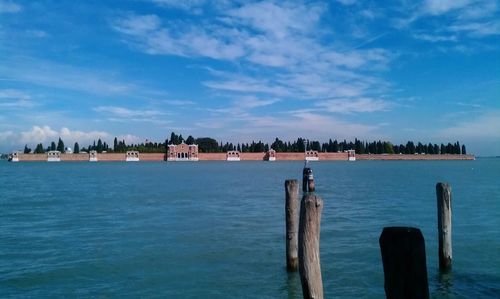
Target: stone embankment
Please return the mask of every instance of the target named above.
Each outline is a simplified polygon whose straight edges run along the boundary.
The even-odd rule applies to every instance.
[[[383,154],[357,154],[355,160],[473,160],[476,158],[472,155],[451,155],[447,154],[441,155],[429,155]],[[319,161],[348,161],[348,153],[318,153],[319,157]],[[97,160],[102,162],[111,161],[125,161],[127,156],[123,153],[101,153],[97,155]],[[304,153],[282,153],[278,152],[276,155],[276,161],[304,161]],[[84,162],[89,161],[89,154],[60,154],[60,161],[77,162]],[[199,161],[226,161],[226,153],[199,153]],[[241,153],[240,157],[241,161],[265,161],[266,153]],[[164,161],[166,155],[162,153],[140,153],[140,161]],[[19,161],[47,161],[47,154],[19,154]]]

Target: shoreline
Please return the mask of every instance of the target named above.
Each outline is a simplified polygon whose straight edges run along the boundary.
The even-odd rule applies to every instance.
[[[376,160],[385,161],[405,161],[416,160],[420,161],[452,160],[474,160],[477,158],[473,155],[441,154],[437,155],[409,154],[356,154],[356,161],[372,161]],[[97,162],[126,162],[126,157],[125,153],[99,153],[97,156]],[[318,153],[319,161],[348,161],[348,153],[333,153],[324,152]],[[304,161],[305,157],[304,153],[292,153],[276,152],[276,161]],[[60,162],[89,162],[89,154],[81,153],[83,154],[60,154]],[[47,162],[47,154],[19,154],[19,162]],[[198,153],[199,161],[226,161],[226,153]],[[139,161],[165,161],[165,153],[139,153]],[[265,161],[266,153],[241,153],[240,161]],[[187,161],[191,163],[196,161]]]

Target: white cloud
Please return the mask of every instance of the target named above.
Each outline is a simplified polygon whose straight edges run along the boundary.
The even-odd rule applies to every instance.
[[[34,30],[27,30],[25,31],[28,36],[33,37],[40,38],[44,38],[48,36],[49,35],[46,31],[33,29]]]
[[[323,37],[330,37],[334,30],[321,26],[321,20],[328,6],[324,4],[311,4],[271,2],[253,2],[222,10],[215,9],[216,17],[211,16],[196,23],[173,19],[161,19],[157,16],[129,15],[113,21],[114,29],[123,34],[127,42],[143,52],[154,55],[175,55],[191,58],[206,57],[218,60],[231,62],[241,70],[237,73],[210,71],[213,78],[203,81],[203,85],[227,97],[234,95],[252,95],[258,97],[293,97],[297,99],[326,98],[337,96],[361,96],[369,90],[374,92],[387,85],[380,78],[376,78],[376,72],[385,71],[395,54],[382,48],[369,48],[365,42],[362,47],[346,48],[339,43],[326,41]],[[273,68],[274,76],[269,76],[268,68]],[[365,71],[371,71],[372,75],[367,75]]]
[[[54,138],[58,137],[58,132],[54,130],[53,130],[48,126],[42,126],[44,127],[37,126],[33,126],[33,128],[29,131],[27,131],[21,132],[20,140],[19,138],[20,143],[36,143],[45,142],[50,139],[54,139]]]
[[[247,93],[263,93],[277,95],[287,95],[290,93],[282,86],[274,86],[269,82],[264,80],[260,80],[248,77],[242,77],[231,80],[231,79],[216,81],[209,81],[203,82],[204,85],[213,89],[226,90],[224,91]]]
[[[168,104],[168,105],[179,106],[190,106],[195,105],[195,102],[188,100],[162,100],[162,102]]]
[[[475,1],[469,0],[427,0],[425,1],[424,2],[424,11],[432,15],[438,15],[446,13],[453,10],[463,8],[469,5]]]
[[[0,108],[11,109],[21,109],[32,108],[36,106],[37,106],[35,102],[25,99],[19,99],[19,100],[3,102],[0,102]]]
[[[370,9],[364,9],[360,11],[360,15],[370,20],[373,20],[377,18],[378,17],[380,17],[380,13],[375,11],[376,10]]]
[[[473,4],[460,11],[458,19],[468,20],[466,19],[483,19],[490,16],[495,14],[497,10],[497,5],[498,5],[496,0],[481,0],[473,2]]]
[[[9,131],[0,132],[0,141],[3,143],[7,143],[5,142],[11,141],[12,137],[14,136],[14,132],[9,130]]]
[[[92,109],[95,111],[101,113],[105,116],[108,121],[129,123],[132,122],[140,122],[153,123],[159,125],[163,125],[173,122],[165,117],[169,114],[161,110],[155,109],[131,109],[123,107],[113,106],[99,106]]]
[[[461,119],[456,122],[459,124],[440,130],[437,134],[442,137],[461,139],[477,140],[486,139],[493,139],[500,140],[500,111],[496,110],[484,114],[472,120]]]
[[[215,59],[226,59],[231,60],[242,56],[245,52],[241,46],[233,44],[230,39],[232,33],[230,30],[214,29],[210,32],[203,28],[191,27],[181,27],[177,26],[167,27],[161,27],[161,22],[158,16],[154,15],[130,15],[121,19],[115,20],[113,27],[117,31],[131,37],[131,43],[148,54],[159,55],[198,56],[207,57]]]
[[[131,15],[127,17],[116,21],[113,27],[116,30],[122,33],[134,36],[135,35],[139,35],[146,34],[153,31],[158,29],[161,25],[161,21],[159,17],[155,15],[143,15],[139,16],[135,15]]]
[[[336,99],[321,101],[316,103],[316,106],[324,109],[329,112],[338,113],[348,114],[353,113],[369,113],[381,111],[387,111],[392,106],[389,102],[382,100],[378,99],[364,98],[345,98],[341,99]]]
[[[18,98],[28,99],[31,97],[30,96],[24,92],[20,90],[14,89],[0,89],[0,99],[20,99]]]
[[[89,132],[74,130],[76,131],[71,131],[70,129],[63,127],[60,131],[59,133],[61,138],[66,140],[77,141],[81,140],[82,141],[88,141],[107,138],[111,135],[110,134],[106,132],[102,131],[89,131]]]
[[[295,139],[300,136],[306,136],[311,139],[315,139],[324,140],[328,138],[345,138],[350,139],[355,137],[362,138],[373,138],[380,135],[377,133],[378,127],[374,126],[365,125],[353,122],[345,122],[330,116],[306,111],[295,111],[279,117],[273,116],[255,116],[249,117],[243,120],[239,119],[233,121],[238,122],[245,122],[245,126],[234,126],[234,129],[229,130],[228,134],[234,134],[235,141],[240,141],[246,139],[254,139],[256,134],[265,140],[271,140],[277,136],[286,140],[290,140]]]
[[[245,96],[235,101],[235,105],[239,106],[243,108],[254,108],[266,106],[271,105],[280,101],[280,100],[275,98],[271,99],[260,99],[254,96]]]
[[[21,109],[32,108],[36,106],[36,103],[30,100],[31,96],[27,94],[20,90],[12,89],[0,89],[0,108],[9,109]]]
[[[338,2],[344,5],[348,5],[347,6],[355,4],[357,0],[335,0]]]
[[[33,84],[54,88],[71,90],[88,93],[103,95],[121,95],[125,94],[129,95],[133,92],[138,92],[139,87],[133,83],[120,80],[115,72],[104,72],[77,67],[24,57],[11,57],[9,61],[4,61],[0,66],[0,76],[13,80],[26,82]]]
[[[97,112],[106,114],[107,116],[114,117],[126,118],[137,117],[142,117],[147,118],[157,116],[165,115],[165,113],[161,111],[155,110],[151,110],[129,109],[124,107],[112,106],[99,106],[92,109]]]
[[[307,33],[314,27],[318,21],[323,10],[322,6],[309,5],[309,6],[299,5],[290,5],[284,4],[278,5],[271,2],[259,2],[255,3],[248,3],[238,8],[227,11],[228,20],[230,24],[240,24],[248,26],[265,34],[274,38],[282,39],[297,33]]]
[[[86,142],[90,142],[94,140],[101,139],[109,137],[109,133],[101,131],[91,131],[87,132],[83,131],[72,131],[65,127],[61,128],[60,131],[57,131],[48,126],[33,126],[31,130],[21,132],[18,137],[17,140],[19,144],[31,144],[44,143],[52,141],[56,141],[60,136],[65,143],[78,141],[83,143]]]
[[[144,139],[139,137],[135,135],[127,134],[123,135],[121,135],[117,136],[117,140],[121,141],[124,140],[126,144],[135,144],[140,143],[144,141]]]
[[[449,26],[446,30],[453,32],[462,32],[467,34],[472,37],[483,37],[493,35],[500,35],[500,21],[491,21],[489,22],[484,22],[460,23]]]
[[[457,40],[457,36],[455,35],[447,35],[449,36],[443,35],[437,35],[421,33],[419,34],[415,34],[412,36],[416,39],[432,42],[456,42]]]
[[[21,11],[22,10],[22,6],[12,1],[8,0],[0,0],[0,13],[17,13]]]
[[[206,1],[207,0],[149,0],[159,5],[167,7],[180,9],[188,11],[191,10],[191,11],[203,5]]]

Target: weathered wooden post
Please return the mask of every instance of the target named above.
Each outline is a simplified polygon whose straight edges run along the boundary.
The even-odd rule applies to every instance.
[[[303,169],[302,186],[302,190],[303,192],[307,192],[308,184],[308,174],[310,170],[310,168],[304,167]]]
[[[436,188],[437,201],[438,221],[439,254],[439,267],[441,271],[449,271],[452,266],[452,227],[451,220],[452,216],[451,205],[451,187],[446,183],[437,183]]]
[[[323,288],[321,271],[319,245],[320,245],[320,229],[321,215],[323,207],[323,201],[319,196],[312,194],[307,194],[303,196],[301,203],[299,229],[299,269],[302,287],[303,299],[323,299]]]
[[[315,186],[313,173],[311,168],[306,168],[306,166],[303,170],[303,182],[302,191],[305,192],[314,192],[315,190]]]
[[[298,191],[299,193],[298,180],[285,180],[285,192],[286,198],[285,204],[286,226],[286,248],[287,270],[290,271],[296,271],[298,267],[298,248],[299,206]]]
[[[422,233],[418,228],[402,227],[385,227],[379,239],[384,271],[384,286],[387,299],[428,299],[429,295],[426,264],[425,243]]]

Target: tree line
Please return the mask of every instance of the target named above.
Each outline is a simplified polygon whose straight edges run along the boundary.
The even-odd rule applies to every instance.
[[[265,152],[272,148],[278,152],[303,152],[307,150],[313,150],[321,152],[343,152],[347,150],[354,150],[358,154],[467,154],[465,145],[461,145],[458,141],[454,143],[440,144],[425,143],[409,141],[405,144],[393,144],[387,141],[362,141],[358,139],[351,141],[331,139],[327,142],[321,142],[300,137],[293,141],[284,141],[277,138],[271,144],[260,141],[253,141],[249,143],[239,143],[235,144],[227,142],[226,143],[220,142],[213,138],[207,137],[195,138],[190,135],[184,140],[182,134],[178,135],[172,132],[169,139],[162,143],[147,141],[143,143],[132,144],[128,144],[123,140],[118,140],[115,136],[112,147],[100,139],[85,147],[80,148],[79,142],[75,142],[73,149],[73,153],[87,152],[94,150],[100,153],[106,152],[123,153],[127,151],[134,150],[144,153],[166,153],[168,149],[167,145],[172,144],[177,145],[183,142],[187,144],[197,144],[200,153],[211,153],[224,152],[235,150],[242,152]],[[48,147],[44,147],[42,143],[38,143],[33,153],[43,153],[56,150],[64,153],[67,149],[62,139],[59,138],[57,144],[53,140]],[[24,149],[24,153],[30,153],[33,151],[26,145]]]
[[[170,138],[166,140],[166,144],[179,144],[183,142],[187,144],[197,144],[200,153],[217,152],[226,152],[230,150],[237,150],[241,152],[264,152],[273,149],[278,152],[303,152],[307,150],[315,150],[321,152],[342,152],[348,150],[354,150],[358,154],[467,154],[465,145],[461,145],[458,141],[454,143],[441,144],[437,144],[408,141],[406,144],[395,145],[390,142],[381,140],[369,142],[355,139],[354,142],[343,140],[341,141],[329,139],[329,141],[324,143],[299,137],[293,142],[286,142],[277,138],[270,144],[261,141],[248,143],[223,143],[208,137],[200,138],[196,138],[189,136],[185,140],[183,137],[172,132]]]

